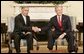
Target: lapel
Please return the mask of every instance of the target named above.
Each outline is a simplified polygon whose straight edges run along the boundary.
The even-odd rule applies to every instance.
[[[64,18],[65,20],[63,13],[62,15],[62,26],[64,29]]]
[[[59,26],[58,23],[57,18],[57,14],[54,18],[54,22],[55,26]]]
[[[24,25],[26,25],[28,23],[27,22],[27,21],[26,22],[26,24],[25,24],[25,22],[22,15],[21,16],[21,20]],[[27,19],[26,17],[26,20],[27,20]]]
[[[57,14],[54,18],[54,24],[58,29],[59,27],[57,19]]]

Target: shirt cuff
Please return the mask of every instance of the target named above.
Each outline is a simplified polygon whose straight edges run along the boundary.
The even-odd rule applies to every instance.
[[[65,35],[66,35],[65,31],[64,34]]]

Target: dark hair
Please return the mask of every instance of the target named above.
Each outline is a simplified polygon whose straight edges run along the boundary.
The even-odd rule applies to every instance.
[[[27,7],[28,9],[28,6],[21,6],[21,10],[22,9]]]

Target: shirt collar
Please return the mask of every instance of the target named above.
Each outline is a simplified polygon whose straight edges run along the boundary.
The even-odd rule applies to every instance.
[[[62,15],[60,15],[60,18],[62,18]],[[57,14],[57,19],[59,17]]]
[[[22,13],[23,18],[27,17],[26,16],[25,17]]]

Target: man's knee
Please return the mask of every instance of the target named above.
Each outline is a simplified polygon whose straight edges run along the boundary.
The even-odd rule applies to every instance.
[[[72,39],[76,38],[74,37],[74,33],[73,32],[69,32],[69,34],[68,32],[66,36],[68,36],[66,38]]]
[[[14,32],[14,40],[19,40],[20,39],[20,35],[19,34],[15,34]]]
[[[30,38],[33,39],[33,34],[30,34],[26,35],[26,38]]]

